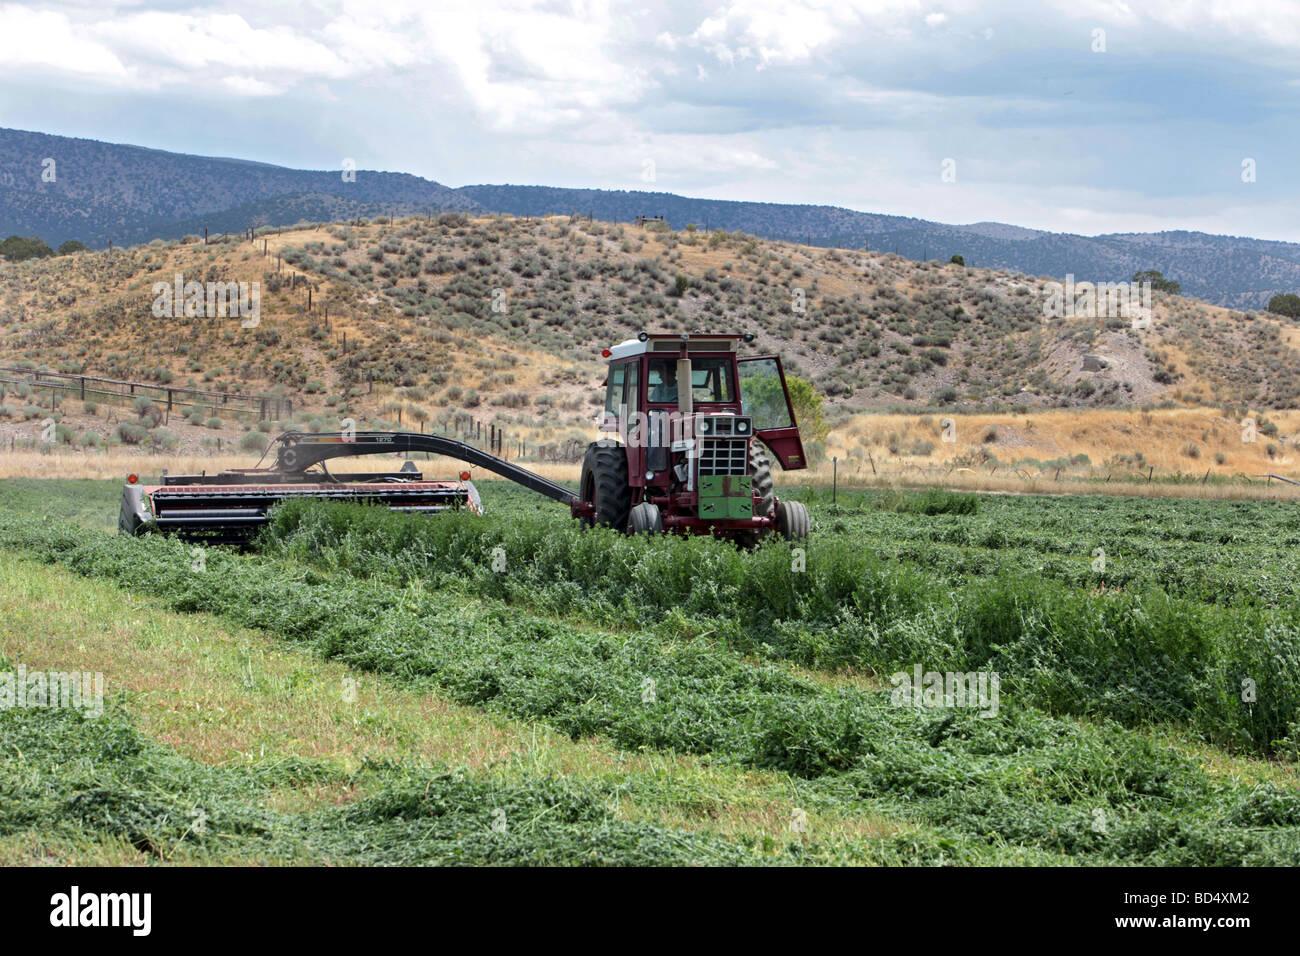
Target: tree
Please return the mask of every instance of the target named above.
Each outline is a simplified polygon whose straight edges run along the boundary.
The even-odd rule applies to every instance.
[[[88,251],[88,247],[83,243],[77,240],[68,239],[57,248],[57,255],[67,255],[78,252]]]
[[[1300,295],[1293,293],[1277,294],[1270,299],[1267,307],[1268,311],[1294,318],[1300,318]]]
[[[826,438],[830,429],[823,416],[823,396],[811,382],[794,376],[786,376],[786,382],[794,412],[802,437],[820,441]]]
[[[956,264],[963,267],[965,266],[964,256],[958,254],[954,254],[950,260],[950,264]]]
[[[1131,282],[1139,285],[1144,282],[1150,282],[1152,290],[1176,294],[1180,294],[1181,286],[1179,282],[1172,280],[1167,280],[1159,270],[1145,270],[1134,273]]]
[[[0,242],[0,256],[11,262],[17,262],[32,258],[42,258],[54,256],[54,252],[40,237],[22,237],[14,235]]]
[[[755,429],[789,424],[784,400],[774,363],[770,368],[770,373],[742,374],[741,389],[745,412],[753,416]],[[802,438],[822,441],[830,430],[823,416],[823,396],[810,382],[792,375],[785,375],[789,398]]]
[[[669,291],[669,295],[675,297],[682,297],[686,292],[690,285],[690,278],[683,274],[677,274],[675,280],[673,288]]]

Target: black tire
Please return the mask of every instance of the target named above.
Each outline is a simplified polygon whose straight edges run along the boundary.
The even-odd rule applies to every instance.
[[[623,530],[627,527],[631,503],[631,491],[628,480],[627,453],[623,446],[614,444],[603,446],[594,442],[587,449],[582,469],[581,488],[583,500],[595,504],[595,515],[591,523]]]
[[[777,506],[776,519],[776,528],[787,541],[801,541],[806,540],[809,534],[810,524],[807,508],[801,503],[792,501],[780,501]]]
[[[642,502],[631,509],[628,522],[628,534],[635,534],[659,535],[664,533],[662,516],[658,506],[648,502]]]
[[[771,514],[775,494],[770,459],[766,447],[757,440],[753,440],[750,445],[748,473],[752,479],[752,487],[759,497],[759,501],[755,506],[755,516],[767,516]],[[738,546],[745,550],[755,550],[767,532],[755,531],[743,531],[735,534],[733,539]]]
[[[766,448],[757,440],[753,440],[750,445],[749,456],[749,473],[752,479],[753,490],[761,498],[761,504],[756,507],[755,515],[767,516],[771,513],[775,495],[770,460]]]

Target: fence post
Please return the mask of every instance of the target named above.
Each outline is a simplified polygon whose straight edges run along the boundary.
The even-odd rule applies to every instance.
[[[85,376],[80,376],[80,400],[84,401],[85,397]]]

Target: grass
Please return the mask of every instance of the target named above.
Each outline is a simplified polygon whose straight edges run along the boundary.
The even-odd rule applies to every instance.
[[[265,537],[273,553],[360,578],[440,592],[455,591],[541,609],[566,619],[656,629],[659,634],[701,635],[741,653],[824,668],[851,667],[886,675],[924,661],[927,669],[1000,672],[1004,688],[1053,713],[1107,715],[1132,726],[1155,720],[1178,722],[1209,741],[1262,753],[1293,746],[1300,728],[1300,605],[1285,594],[1276,606],[1223,606],[1165,593],[1139,574],[1118,591],[1098,586],[1123,579],[1123,563],[1089,579],[1091,542],[1078,549],[1081,580],[1054,580],[1025,567],[1025,553],[1003,547],[1005,519],[985,522],[987,539],[1008,556],[978,576],[959,566],[948,575],[862,547],[862,539],[840,520],[826,529],[814,509],[814,535],[803,561],[785,543],[773,543],[750,555],[707,538],[648,540],[579,531],[572,523],[536,511],[479,519],[414,522],[382,509],[294,501],[279,510]],[[877,522],[935,521],[971,540],[971,532],[957,523],[975,521],[970,498],[930,494],[907,499],[875,498]],[[1239,687],[1247,677],[1261,690],[1256,700],[1242,701]],[[1240,570],[1228,566],[1221,584],[1240,589]],[[494,571],[493,553],[500,547],[506,556],[506,572]],[[1202,565],[1190,566],[1193,577],[1206,571]],[[1209,562],[1215,548],[1202,544]]]
[[[22,859],[47,854],[50,842],[72,854],[85,845],[91,858],[122,857],[128,845],[151,862],[188,863],[527,865],[568,864],[736,864],[770,862],[771,856],[731,841],[617,819],[615,792],[540,778],[521,785],[501,785],[460,775],[386,770],[387,784],[374,794],[342,806],[298,813],[270,809],[264,805],[270,789],[332,778],[331,768],[289,760],[238,768],[212,768],[186,759],[142,736],[119,709],[113,707],[96,721],[65,710],[7,711],[0,714],[0,829],[4,853]]]
[[[521,784],[538,777],[556,777],[603,787],[637,781],[620,799],[620,818],[773,845],[788,837],[793,811],[807,803],[810,828],[820,842],[838,843],[885,835],[901,828],[896,820],[819,809],[804,785],[784,775],[713,766],[697,758],[672,754],[628,754],[601,740],[572,740],[543,725],[516,721],[401,686],[285,646],[263,633],[228,627],[211,616],[170,613],[159,601],[6,553],[0,565],[0,653],[33,669],[103,672],[109,687],[126,693],[127,708],[140,732],[191,760],[218,767],[249,767],[288,759],[323,763],[338,769],[332,778],[274,790],[267,797],[269,807],[297,811],[351,802],[374,791],[383,779],[362,772],[366,767],[393,764],[435,772],[461,772],[501,784]]]
[[[1182,751],[1109,722],[1051,718],[1005,695],[999,720],[982,720],[967,713],[938,714],[890,706],[888,693],[825,687],[770,664],[756,665],[704,638],[684,639],[646,633],[576,629],[486,601],[452,608],[440,593],[318,576],[271,559],[212,554],[205,575],[190,573],[186,549],[171,541],[104,538],[25,519],[4,519],[3,542],[83,574],[158,595],[176,612],[216,612],[224,624],[255,625],[297,645],[425,693],[433,689],[475,708],[542,722],[576,739],[604,738],[622,750],[709,754],[718,763],[786,772],[841,809],[915,821],[923,826],[868,843],[863,859],[929,862],[1124,862],[1199,864],[1267,863],[1295,859],[1300,805],[1295,789],[1264,778],[1248,784],[1210,774]],[[649,708],[639,694],[647,674],[658,680],[658,701]],[[374,823],[375,807],[363,799],[356,810],[364,826]],[[566,834],[546,837],[572,850]],[[1108,822],[1094,827],[1099,811]]]

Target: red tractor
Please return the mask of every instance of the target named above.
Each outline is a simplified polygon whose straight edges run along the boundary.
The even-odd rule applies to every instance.
[[[751,334],[642,334],[602,352],[610,360],[601,430],[618,434],[589,445],[582,466],[579,499],[570,503],[573,514],[588,524],[598,524],[638,533],[708,533],[752,546],[764,534],[776,531],[789,540],[803,540],[809,533],[809,516],[803,504],[777,498],[771,474],[771,457],[787,471],[808,467],[778,356],[737,357],[741,343],[754,340]]]
[[[634,533],[708,533],[751,547],[764,534],[775,532],[792,541],[806,538],[810,522],[804,505],[775,497],[769,454],[787,470],[807,467],[779,357],[738,358],[737,350],[753,336],[734,334],[642,334],[603,352],[610,361],[602,430],[618,434],[588,446],[578,493],[493,454],[446,436],[398,432],[284,433],[273,442],[274,464],[209,474],[165,476],[159,485],[141,486],[133,474],[124,489],[119,524],[122,531],[136,535],[157,532],[213,542],[244,543],[253,537],[279,501],[302,497],[372,502],[403,512],[430,513],[463,509],[482,514],[482,505],[466,471],[458,481],[428,481],[409,459],[398,472],[330,473],[324,462],[340,458],[425,452],[476,465],[566,505],[587,525],[599,524]]]

